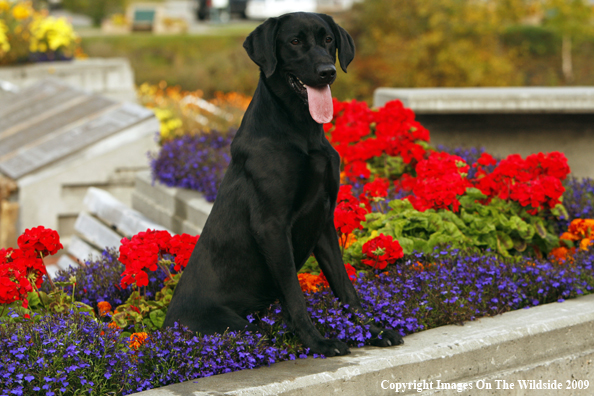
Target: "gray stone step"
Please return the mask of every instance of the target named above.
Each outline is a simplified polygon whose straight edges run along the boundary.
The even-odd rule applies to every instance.
[[[150,172],[139,172],[136,176],[135,190],[132,197],[132,207],[153,221],[162,225],[176,233],[186,233],[195,235],[200,233],[212,209],[213,204],[207,201],[201,193],[187,189],[167,187],[156,181],[153,185]]]

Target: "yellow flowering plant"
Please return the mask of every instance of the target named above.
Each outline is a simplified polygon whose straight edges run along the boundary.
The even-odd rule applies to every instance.
[[[199,90],[193,91],[184,91],[178,86],[168,86],[164,81],[155,86],[144,82],[138,89],[139,102],[154,111],[161,124],[160,139],[161,144],[174,138],[184,135],[206,133],[212,130],[216,130],[225,133],[231,128],[237,128],[246,109],[250,102],[251,98],[238,93],[217,93],[213,99],[207,100],[203,98],[203,92]]]
[[[0,65],[9,65],[22,63],[59,60],[69,60],[80,53],[79,40],[70,23],[64,18],[49,17],[46,11],[38,11],[33,8],[31,1],[16,1],[0,0]]]

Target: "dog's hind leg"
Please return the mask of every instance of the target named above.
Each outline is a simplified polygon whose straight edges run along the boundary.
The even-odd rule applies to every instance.
[[[226,331],[241,331],[245,330],[254,331],[260,330],[255,324],[250,323],[247,319],[242,317],[231,309],[217,304],[203,304],[199,307],[195,307],[192,310],[184,312],[180,315],[180,321],[191,330],[203,334],[223,333]],[[166,326],[170,326],[174,323],[166,323]]]

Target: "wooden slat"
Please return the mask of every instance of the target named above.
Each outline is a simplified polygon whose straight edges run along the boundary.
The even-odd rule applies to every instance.
[[[89,117],[86,121],[35,145],[20,149],[16,154],[6,158],[0,159],[0,171],[13,179],[17,179],[41,167],[51,163],[72,153],[80,150],[142,120],[154,116],[151,111],[136,105],[123,103],[117,107],[93,117]]]

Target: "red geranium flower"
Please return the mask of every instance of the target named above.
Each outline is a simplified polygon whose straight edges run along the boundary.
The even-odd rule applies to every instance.
[[[361,261],[365,264],[381,270],[385,269],[388,264],[393,262],[398,259],[403,257],[403,251],[398,241],[393,239],[393,237],[380,234],[379,236],[372,239],[365,243],[362,248],[363,253],[366,257]]]
[[[42,225],[31,229],[26,229],[24,233],[20,236],[17,241],[19,248],[25,251],[35,251],[39,253],[44,257],[55,254],[59,250],[63,248],[62,244],[60,242],[58,233],[54,230],[45,228]]]
[[[119,261],[124,264],[126,268],[122,274],[121,287],[125,288],[130,285],[135,285],[138,287],[147,286],[149,279],[148,275],[146,271],[156,271],[164,254],[170,254],[175,256],[175,263],[174,270],[177,271],[186,266],[199,236],[194,237],[186,234],[178,235],[172,237],[169,232],[161,230],[148,230],[145,232],[141,232],[134,236],[129,240],[125,238],[121,241]],[[162,264],[162,268],[169,274],[169,269]]]
[[[175,255],[175,262],[176,264],[174,268],[175,271],[179,271],[181,267],[185,268],[188,262],[196,244],[200,236],[193,236],[186,234],[182,234],[180,235],[176,235],[172,238],[170,242],[169,253]]]

